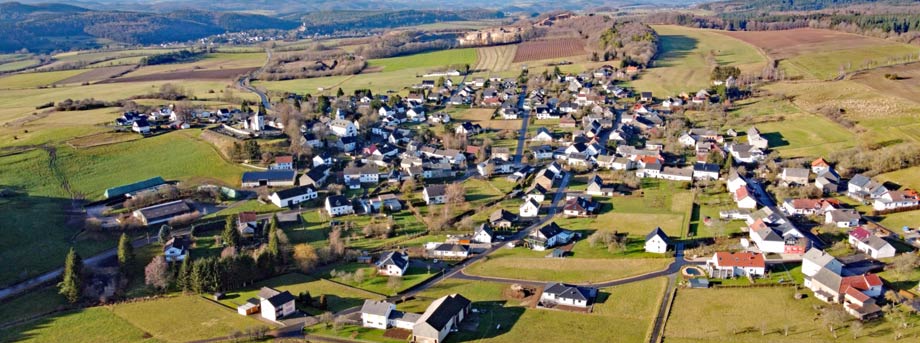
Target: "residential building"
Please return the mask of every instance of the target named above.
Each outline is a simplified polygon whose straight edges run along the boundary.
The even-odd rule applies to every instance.
[[[306,185],[275,192],[271,194],[270,199],[273,204],[279,207],[290,207],[314,199],[318,198],[318,193],[313,185]]]
[[[471,301],[458,294],[452,294],[440,298],[434,301],[421,316],[412,330],[411,342],[418,343],[442,343],[448,334],[457,328],[462,321],[466,318],[471,308]]]
[[[295,304],[295,298],[290,292],[286,291],[282,292],[278,290],[268,287],[263,287],[258,294],[260,300],[261,316],[268,320],[277,322],[279,319],[292,314],[296,311]]]
[[[827,211],[825,213],[825,224],[833,224],[840,228],[849,228],[858,226],[860,222],[861,216],[856,210],[850,209],[837,209],[839,210]]]
[[[433,185],[428,185],[424,187],[423,194],[423,198],[427,205],[438,204],[443,204],[447,202],[446,196],[447,196],[446,192],[447,186],[442,184],[437,184]]]
[[[739,252],[735,253],[727,252],[716,252],[710,260],[706,262],[706,266],[711,278],[757,277],[764,276],[766,268],[765,260],[763,254],[748,252]]]
[[[896,253],[896,249],[884,239],[875,235],[870,231],[862,227],[858,227],[848,232],[848,243],[854,247],[857,250],[866,254],[875,259],[894,257]]]
[[[384,253],[376,263],[377,271],[378,275],[391,276],[397,276],[401,277],[405,274],[409,264],[409,256],[396,251],[393,251]]]
[[[352,203],[343,195],[331,195],[326,198],[325,203],[325,208],[328,214],[333,217],[343,215],[351,214],[355,213]]]
[[[177,236],[172,237],[164,243],[163,252],[164,257],[167,262],[176,262],[183,261],[188,254],[189,249],[191,245],[191,238],[185,235]]]
[[[597,288],[550,282],[545,285],[540,297],[540,305],[543,307],[552,308],[558,306],[565,306],[577,308],[587,308],[594,304],[598,293]]]
[[[644,247],[646,252],[663,254],[667,252],[668,248],[672,243],[668,236],[664,232],[660,227],[658,227],[651,231],[645,238],[645,243]]]

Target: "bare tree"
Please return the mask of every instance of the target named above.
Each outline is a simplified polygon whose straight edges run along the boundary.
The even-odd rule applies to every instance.
[[[460,183],[452,183],[446,187],[445,194],[447,204],[452,204],[456,205],[465,203],[465,187]]]
[[[317,264],[318,264],[319,258],[315,249],[310,244],[302,243],[294,246],[293,255],[294,260],[300,270],[305,273],[310,273]]]
[[[155,256],[145,268],[145,284],[153,287],[159,290],[165,290],[169,283],[169,268],[164,256]]]

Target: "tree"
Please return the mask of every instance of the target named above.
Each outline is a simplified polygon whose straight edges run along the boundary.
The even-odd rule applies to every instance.
[[[128,275],[128,267],[133,264],[134,256],[133,246],[130,240],[124,232],[120,237],[118,245],[117,253],[117,257],[120,269],[123,275]]]
[[[159,290],[165,290],[169,284],[169,268],[164,256],[155,256],[145,268],[145,284],[153,287]]]
[[[66,256],[63,276],[63,280],[58,284],[59,294],[63,295],[70,303],[75,303],[80,300],[83,290],[83,262],[81,257],[75,252],[74,248],[71,248]]]
[[[234,247],[238,247],[240,244],[241,237],[236,225],[238,221],[238,215],[230,215],[226,220],[225,228],[221,235],[223,240],[224,244]]]
[[[898,275],[899,279],[903,279],[904,276],[920,266],[920,256],[914,253],[908,253],[900,254],[893,259],[891,264]]]
[[[293,250],[293,257],[295,262],[300,270],[305,273],[310,273],[318,263],[319,259],[315,249],[309,244],[302,243],[295,246]]]
[[[456,205],[461,204],[465,202],[465,195],[466,193],[463,184],[459,183],[452,183],[446,187],[445,192],[445,196],[447,204],[452,204]]]
[[[337,97],[341,97],[344,96],[344,92],[342,88],[338,88],[336,95]]]
[[[300,302],[306,306],[312,306],[312,299],[311,295],[309,291],[304,291],[299,294],[299,298]]]
[[[342,228],[335,227],[329,234],[329,241],[328,245],[333,259],[337,259],[344,256],[345,250],[345,246],[344,242],[342,238]]]
[[[400,190],[403,196],[407,199],[412,195],[416,188],[416,182],[414,178],[410,178],[402,182],[402,184]]]
[[[271,220],[270,226],[268,232],[268,239],[267,252],[274,258],[279,258],[281,254],[280,253],[280,245],[278,236],[277,221],[277,217],[273,216]]]
[[[177,283],[177,287],[184,292],[190,291],[192,287],[191,274],[190,257],[186,255],[180,266],[176,279]]]
[[[862,321],[858,320],[854,321],[850,324],[850,330],[853,335],[853,339],[855,340],[856,339],[860,336],[863,331],[864,327]]]
[[[358,269],[354,274],[353,278],[355,283],[358,284],[362,284],[365,280],[365,276],[364,269]]]
[[[835,339],[838,337],[837,334],[836,329],[846,321],[848,315],[841,309],[836,306],[831,306],[824,309],[822,313],[822,321],[824,325],[828,327],[829,330],[832,334]]]
[[[164,243],[170,238],[171,234],[171,227],[168,225],[163,224],[160,228],[158,234],[158,238],[160,243]]]
[[[326,294],[322,294],[319,299],[318,303],[318,307],[323,310],[327,309],[327,305],[328,306]]]
[[[390,276],[388,279],[387,284],[387,288],[394,292],[399,288],[401,287],[402,283],[402,278],[395,276]]]

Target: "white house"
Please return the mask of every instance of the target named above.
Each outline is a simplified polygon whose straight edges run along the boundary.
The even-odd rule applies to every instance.
[[[325,203],[325,208],[328,214],[333,217],[341,215],[352,214],[354,213],[354,209],[352,204],[345,196],[341,195],[333,195],[326,198]]]
[[[543,127],[539,127],[541,128],[538,128],[531,140],[535,142],[552,142],[554,139],[552,133],[547,129]]]
[[[820,270],[825,269],[832,271],[838,275],[842,273],[843,264],[833,256],[817,248],[810,248],[803,256],[801,272],[806,276],[805,281],[805,286],[810,288],[811,277],[814,277]]]
[[[825,224],[833,224],[840,228],[849,228],[858,226],[861,218],[860,214],[856,210],[850,209],[836,209],[838,210],[826,211],[825,214]]]
[[[442,204],[446,202],[446,186],[442,184],[437,184],[435,185],[428,185],[424,187],[423,194],[423,198],[428,205],[437,204]]]
[[[290,292],[286,291],[282,292],[269,287],[263,287],[258,294],[260,300],[261,316],[266,319],[272,321],[276,321],[295,312],[295,298]]]
[[[302,186],[275,192],[269,197],[272,203],[279,207],[289,207],[317,198],[318,194],[312,185]]]
[[[489,223],[482,223],[477,229],[474,233],[471,240],[478,243],[492,243],[494,237],[494,233]],[[502,211],[501,209],[497,211]]]
[[[404,275],[409,265],[409,256],[396,251],[392,251],[382,255],[380,259],[376,264],[378,274],[388,276],[398,276],[400,277]]]
[[[531,232],[530,236],[525,239],[531,246],[532,249],[538,251],[542,251],[555,246],[567,244],[571,241],[574,235],[571,231],[565,230],[560,227],[554,222],[551,223]]]
[[[750,192],[747,187],[741,187],[736,190],[733,195],[735,201],[738,207],[744,209],[756,209],[758,204],[755,198],[751,196]]]
[[[411,341],[417,343],[442,343],[448,334],[456,330],[457,326],[465,319],[471,308],[471,301],[458,294],[452,294],[440,298],[434,301],[421,316],[418,321],[412,329],[412,334]]]
[[[764,276],[766,267],[764,257],[761,253],[743,252],[734,253],[726,252],[716,252],[710,260],[706,262],[706,266],[711,278],[718,278],[751,277],[760,277]]]
[[[167,262],[172,262],[183,261],[187,255],[190,244],[190,241],[187,236],[176,236],[178,237],[173,237],[166,241],[163,248],[164,257]]]
[[[357,129],[353,122],[341,119],[337,119],[329,122],[329,128],[333,134],[339,137],[352,137],[357,136]]]
[[[443,243],[435,246],[430,252],[431,256],[446,259],[463,259],[469,257],[469,247],[465,245],[450,243]]]
[[[667,235],[658,227],[650,232],[646,237],[645,242],[645,252],[657,253],[661,254],[666,253],[671,242]]]
[[[560,305],[581,308],[586,308],[594,303],[598,293],[597,288],[579,286],[560,283],[547,283],[544,288],[540,298],[540,304],[545,307]]]
[[[396,311],[396,305],[383,300],[379,301],[371,300],[366,300],[362,306],[361,311],[362,326],[365,327],[384,330],[388,329],[388,318],[391,312]]]
[[[884,239],[873,234],[868,230],[861,227],[857,227],[849,232],[848,237],[848,241],[855,249],[864,253],[875,259],[894,257],[896,253],[896,249]]]
[[[533,218],[538,216],[540,208],[540,204],[536,200],[532,198],[528,198],[519,208],[519,216],[523,218]]]
[[[906,190],[904,191],[889,191],[876,198],[873,203],[873,209],[877,211],[894,210],[904,208],[920,206],[920,196],[912,190]]]

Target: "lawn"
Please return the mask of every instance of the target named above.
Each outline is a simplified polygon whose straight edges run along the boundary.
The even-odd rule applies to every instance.
[[[114,314],[109,308],[101,307],[95,307],[44,318],[15,327],[0,330],[0,342],[85,342],[89,343],[100,342],[158,342],[157,339],[147,337],[144,332],[127,321]],[[167,308],[163,313],[171,313]]]
[[[892,230],[897,231],[906,226],[912,228],[916,228],[920,227],[920,211],[908,211],[906,212],[902,212],[884,215],[879,223]]]
[[[334,269],[339,272],[344,272],[353,273],[359,270],[363,270],[365,278],[364,282],[358,283],[351,279],[345,280],[340,277],[332,278],[333,281],[342,283],[374,293],[392,296],[404,290],[421,283],[435,274],[436,270],[429,272],[426,268],[413,266],[408,268],[405,275],[401,278],[401,282],[394,288],[390,288],[388,284],[389,277],[385,276],[378,276],[376,273],[376,268],[372,265],[357,263],[348,263],[348,264],[337,266]],[[331,277],[327,274],[326,277]]]
[[[575,258],[553,259],[543,257],[550,252],[529,252],[522,248],[502,249],[493,254],[486,260],[475,263],[466,269],[466,274],[504,278],[519,279],[535,281],[554,281],[576,283],[595,283],[615,280],[665,269],[672,260],[663,258],[651,259],[618,259],[596,258]],[[524,257],[518,255],[540,255]]]
[[[867,61],[873,61],[872,67],[876,67],[891,64],[888,59],[893,58],[901,59],[906,55],[915,54],[916,50],[913,46],[905,44],[893,44],[888,41],[881,41],[876,45],[862,46],[850,49],[827,50],[811,52],[783,60],[780,64],[781,67],[786,68],[790,76],[799,75],[824,80],[828,80],[838,77],[841,66],[849,72],[864,68],[863,64]]]
[[[765,59],[756,48],[742,41],[712,31],[673,26],[653,26],[659,37],[659,56],[654,63],[653,67],[643,72],[638,80],[630,82],[637,91],[651,91],[658,98],[685,92],[694,92],[710,86],[710,67],[706,61],[706,56],[711,51],[715,52],[717,62],[721,65],[729,65],[741,68],[743,72],[759,71],[765,63]]]
[[[259,282],[249,289],[226,293],[227,297],[219,302],[234,309],[251,298],[258,298],[257,294],[262,287],[271,287],[283,291],[288,291],[296,297],[303,292],[309,292],[314,300],[325,294],[329,311],[336,312],[363,304],[364,299],[382,299],[382,296],[355,288],[346,286],[324,279],[318,279],[299,273],[290,273]],[[314,314],[321,313],[321,310],[313,308],[300,308]]]
[[[283,209],[278,207],[271,203],[263,203],[258,200],[247,200],[236,206],[224,209],[207,215],[204,219],[211,218],[222,217],[240,213],[243,212],[253,212],[263,214],[282,211]]]
[[[35,289],[30,292],[16,297],[4,302],[0,308],[0,325],[20,319],[39,315],[53,311],[66,306],[66,299],[58,293],[58,288],[51,286]]]
[[[244,331],[249,328],[269,326],[265,323],[252,318],[239,316],[234,310],[228,309],[196,295],[187,295],[116,305],[111,308],[114,313],[131,324],[150,334],[157,339],[167,341],[185,341],[198,340],[226,336],[238,331]]]
[[[390,72],[413,68],[417,68],[446,67],[450,65],[461,67],[466,64],[475,65],[477,60],[477,49],[469,48],[463,49],[451,49],[389,58],[375,59],[368,60],[368,67],[381,67],[384,72]]]
[[[600,290],[601,294],[592,314],[583,314],[559,311],[533,309],[515,299],[507,299],[501,294],[508,285],[485,282],[475,283],[447,280],[421,293],[413,300],[400,304],[398,309],[413,312],[423,312],[432,300],[447,294],[458,293],[473,301],[473,307],[484,311],[479,316],[480,324],[475,332],[461,331],[448,336],[447,342],[485,341],[492,342],[550,342],[573,341],[618,342],[637,342],[645,340],[648,335],[666,284],[666,279],[659,278]]]
[[[916,190],[920,190],[920,167],[912,167],[882,174],[876,176],[876,179],[882,182],[890,182],[899,185],[903,188],[910,188]]]
[[[168,180],[176,180],[190,182],[208,182],[229,185],[238,185],[244,168],[224,161],[213,147],[207,143],[196,139],[201,130],[185,130],[129,142],[85,149],[62,148],[57,152],[61,169],[67,176],[73,189],[91,199],[101,199],[104,189],[156,176],[160,176]]]
[[[405,236],[421,233],[427,230],[427,226],[416,218],[408,209],[392,214],[396,228],[392,237],[386,239],[372,238],[365,238],[361,230],[374,219],[370,216],[364,215],[352,215],[336,217],[335,220],[343,224],[347,222],[351,228],[342,235],[347,238],[349,247],[357,249],[372,250],[399,244],[407,239]],[[299,224],[282,227],[285,233],[293,244],[302,243],[309,243],[317,248],[328,244],[328,234],[330,229],[329,221],[321,218],[318,211],[309,211],[302,214],[303,222]]]
[[[816,299],[808,291],[806,299],[796,301],[793,297],[794,289],[785,287],[773,288],[705,289],[679,289],[665,328],[664,342],[690,342],[713,341],[754,342],[893,342],[893,323],[885,320],[866,323],[860,337],[855,340],[849,329],[838,329],[839,338],[835,340],[813,307],[831,306]],[[918,320],[914,316],[912,327],[906,330],[905,338],[909,341],[916,338],[920,329],[917,325]],[[788,327],[788,336],[782,333]],[[762,327],[766,334],[762,335]]]

